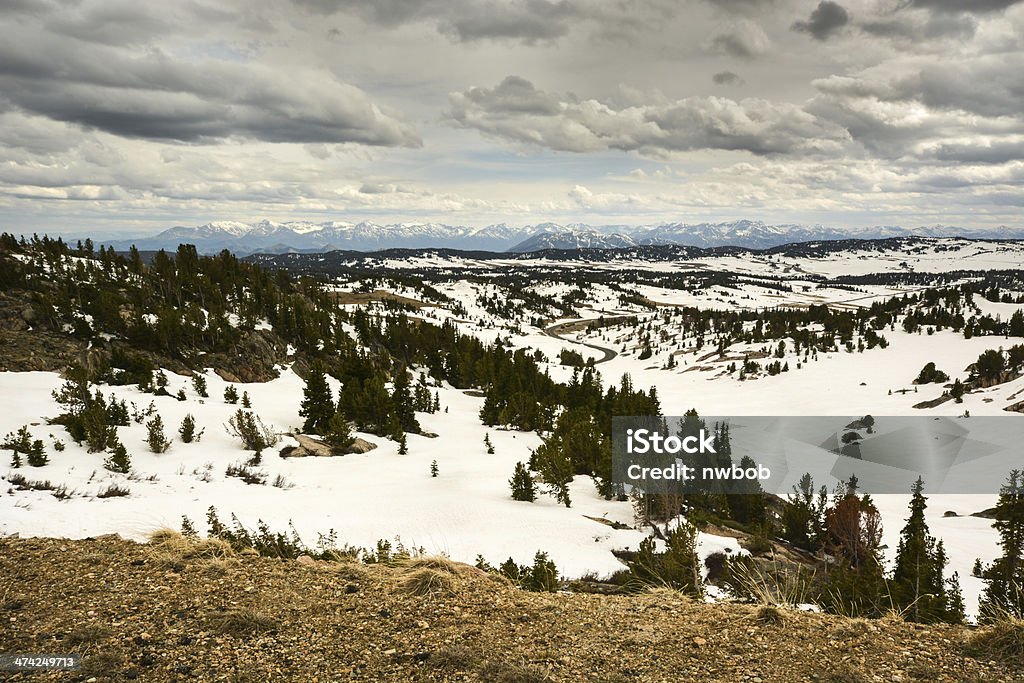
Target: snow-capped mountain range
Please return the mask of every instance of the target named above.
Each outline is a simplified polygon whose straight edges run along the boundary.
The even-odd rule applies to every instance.
[[[645,245],[675,245],[705,247],[734,246],[761,249],[797,242],[846,239],[879,239],[910,236],[925,237],[965,237],[983,239],[1024,239],[1024,231],[1003,226],[994,229],[972,230],[948,226],[909,228],[890,226],[845,229],[819,225],[772,225],[759,221],[744,220],[718,223],[668,223],[651,226],[599,226],[547,223],[518,227],[501,223],[479,228],[432,223],[400,223],[383,225],[369,222],[352,223],[337,221],[318,223],[299,221],[278,223],[264,220],[253,224],[231,221],[218,221],[195,227],[173,227],[156,235],[106,242],[116,249],[128,249],[132,244],[141,250],[174,249],[181,243],[194,244],[201,253],[214,253],[227,249],[241,255],[256,253],[319,252],[336,250],[375,251],[394,248],[445,248],[467,250],[524,252],[551,249],[606,249]]]

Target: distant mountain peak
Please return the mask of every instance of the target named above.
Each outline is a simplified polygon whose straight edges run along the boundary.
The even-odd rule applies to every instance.
[[[602,225],[545,222],[530,226],[516,227],[503,222],[477,228],[430,222],[409,222],[382,224],[367,220],[356,223],[337,220],[323,222],[299,221],[277,222],[263,219],[253,223],[225,220],[192,227],[176,226],[153,236],[107,242],[116,249],[126,249],[133,244],[142,250],[175,249],[179,243],[192,243],[203,253],[215,253],[226,248],[241,255],[259,252],[284,253],[294,251],[321,252],[337,249],[375,251],[392,248],[443,248],[469,250],[520,252],[550,249],[598,249],[666,245],[701,247],[735,246],[764,249],[790,243],[852,239],[883,239],[895,237],[957,237],[995,239],[1020,239],[1024,233],[1007,227],[972,231],[957,227],[940,225],[914,228],[879,226],[864,228],[838,228],[821,225],[771,224],[755,219],[697,223],[672,222],[643,226]]]

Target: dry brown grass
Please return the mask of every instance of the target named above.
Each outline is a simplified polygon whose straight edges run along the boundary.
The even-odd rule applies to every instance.
[[[212,630],[219,633],[236,636],[254,635],[275,630],[278,626],[278,621],[274,618],[250,608],[244,608],[208,613],[206,619]]]
[[[448,646],[432,652],[428,661],[432,667],[448,671],[467,671],[475,668],[479,662],[479,658],[475,652],[469,648],[461,645]]]
[[[401,568],[405,571],[410,573],[420,569],[430,569],[455,575],[462,575],[468,573],[475,573],[479,571],[475,567],[455,562],[448,558],[442,555],[435,555],[431,556],[422,556],[410,559],[401,564]]]
[[[226,541],[214,538],[189,538],[172,529],[162,528],[149,535],[149,542],[152,560],[161,566],[181,567],[191,561],[195,561],[221,565],[236,558],[236,553]]]
[[[764,605],[757,611],[755,618],[758,623],[765,625],[780,625],[785,622],[785,616],[782,610],[772,605]]]
[[[1009,664],[1024,667],[1024,620],[1008,615],[1004,615],[989,626],[981,628],[969,639],[967,649],[970,654],[979,655],[994,658]]]
[[[493,683],[545,683],[552,680],[551,676],[546,670],[526,664],[515,664],[499,662],[490,662],[485,665],[480,672],[481,679]]]
[[[112,632],[110,628],[105,625],[93,622],[78,625],[64,636],[63,643],[70,646],[87,645],[103,640],[110,636]]]
[[[451,573],[427,567],[423,567],[410,572],[405,577],[400,584],[401,591],[407,594],[416,596],[451,595],[455,592],[455,582]]]

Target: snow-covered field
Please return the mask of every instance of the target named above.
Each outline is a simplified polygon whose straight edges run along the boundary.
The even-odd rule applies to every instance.
[[[183,515],[204,530],[207,509],[213,505],[224,520],[234,513],[250,528],[260,519],[279,531],[291,523],[309,545],[333,529],[340,543],[372,548],[380,538],[472,563],[479,554],[494,564],[509,557],[526,564],[539,549],[547,552],[566,576],[607,575],[623,567],[611,550],[637,547],[645,533],[595,521],[634,523],[631,504],[600,499],[591,481],[580,477],[571,485],[572,508],[565,508],[544,494],[533,504],[512,501],[507,483],[518,460],[526,462],[540,440],[536,434],[489,429],[477,419],[483,400],[447,386],[439,387],[442,412],[417,415],[423,429],[439,436],[408,435],[409,454],[399,456],[395,442],[371,435],[360,435],[379,446],[366,454],[327,458],[282,459],[277,453],[290,439],[265,452],[259,469],[267,475],[267,485],[249,485],[224,473],[227,467],[250,457],[223,427],[238,406],[223,403],[224,380],[207,372],[210,399],[200,400],[187,378],[171,375],[170,394],[183,387],[187,401],[145,394],[133,387],[101,387],[106,392],[143,407],[153,400],[172,437],[186,412],[206,431],[200,443],[185,444],[176,439],[168,453],[152,454],[145,445],[145,427],[136,423],[118,430],[132,458],[132,475],[113,474],[102,467],[105,454],[90,454],[70,440],[62,428],[44,421],[58,412],[50,394],[62,382],[55,373],[0,373],[0,436],[28,423],[34,438],[44,439],[51,461],[45,467],[19,469],[26,478],[67,486],[71,496],[60,501],[48,491],[19,491],[4,483],[0,496],[0,533],[79,537],[114,532],[137,539],[162,526],[180,527]],[[525,308],[512,319],[496,319],[480,301],[506,297],[499,286],[457,278],[434,287],[462,305],[458,314],[442,306],[421,308],[411,315],[436,324],[450,320],[466,333],[544,352],[551,377],[564,382],[572,369],[558,364],[558,352],[571,347],[586,357],[601,358],[601,352],[578,341],[614,350],[618,355],[597,367],[608,384],[628,372],[638,388],[656,387],[666,416],[695,408],[704,415],[961,415],[1003,415],[1010,420],[1024,417],[1002,411],[1024,391],[1024,378],[968,394],[960,405],[951,401],[923,412],[912,405],[940,396],[940,385],[913,386],[914,377],[929,360],[953,378],[967,379],[967,367],[984,350],[1011,344],[1000,337],[965,337],[950,331],[908,334],[899,325],[882,331],[890,346],[855,352],[822,353],[806,363],[787,349],[788,372],[742,381],[718,360],[680,340],[655,346],[653,356],[641,361],[631,327],[612,327],[555,338],[531,322],[536,317],[553,323],[551,312]],[[838,307],[857,307],[916,288],[865,284],[859,291],[807,283],[806,276],[1021,267],[1021,245],[962,243],[954,253],[933,247],[883,254],[852,251],[812,258],[757,255],[708,257],[698,261],[588,263],[594,269],[640,268],[681,273],[697,266],[778,279],[793,286],[790,292],[751,283],[693,291],[619,283],[656,304],[720,308],[758,308],[826,303]],[[986,563],[997,557],[997,536],[989,521],[969,515],[994,505],[994,496],[932,496],[927,512],[931,531],[945,541],[951,570],[959,573],[969,613],[975,611],[982,582],[969,574],[977,557]],[[286,367],[269,383],[237,385],[250,394],[255,413],[282,434],[299,426],[303,382]],[[619,291],[596,283],[577,308],[585,319],[630,313],[655,322],[669,309],[621,304]],[[380,264],[392,268],[433,267],[485,271],[500,267],[574,268],[579,264],[544,260],[473,261],[429,256]],[[875,496],[883,517],[890,560],[906,515],[908,496]],[[569,295],[576,287],[539,278],[533,293],[554,299]],[[702,535],[702,554],[722,549],[741,552],[733,539]],[[980,311],[1006,318],[1021,306],[978,300]],[[130,496],[99,499],[96,494],[114,482],[128,486]],[[482,441],[488,432],[497,452],[488,456]],[[417,291],[395,286],[393,292],[416,300]],[[62,453],[52,449],[54,436],[68,444]],[[729,355],[758,349],[736,346]],[[431,463],[436,460],[440,475],[431,477]],[[665,367],[671,352],[676,367]],[[280,475],[283,486],[270,485]]]
[[[183,514],[204,530],[207,509],[214,505],[223,519],[234,512],[250,529],[261,519],[278,531],[292,523],[303,539],[312,546],[320,534],[335,530],[339,543],[371,548],[381,538],[472,563],[479,553],[494,564],[509,557],[528,564],[537,550],[547,551],[566,575],[609,574],[623,567],[610,550],[637,546],[645,535],[637,530],[616,530],[589,517],[632,524],[630,504],[602,500],[589,480],[577,480],[572,486],[573,508],[565,508],[546,495],[533,504],[512,501],[507,482],[517,461],[526,461],[540,440],[535,434],[485,429],[476,417],[483,400],[448,387],[440,389],[442,412],[417,415],[424,429],[438,437],[408,436],[408,454],[399,456],[395,442],[363,434],[379,447],[367,453],[339,457],[282,459],[277,452],[288,440],[265,452],[260,469],[267,474],[267,485],[248,485],[223,473],[229,464],[244,462],[251,455],[222,427],[237,408],[220,400],[225,383],[212,373],[207,375],[210,397],[202,403],[185,378],[171,376],[171,392],[184,387],[188,401],[145,394],[132,387],[105,388],[118,397],[143,407],[153,400],[171,434],[186,413],[194,414],[205,433],[199,443],[186,444],[177,439],[169,451],[158,455],[147,450],[145,426],[133,424],[118,430],[132,457],[132,475],[116,474],[103,469],[104,454],[90,454],[69,440],[62,427],[41,422],[56,411],[49,393],[62,383],[54,373],[0,373],[0,432],[5,433],[29,423],[33,436],[45,440],[51,461],[45,467],[23,467],[17,471],[29,478],[67,486],[73,495],[60,501],[48,491],[4,491],[0,499],[0,534],[82,537],[115,532],[138,540],[159,527],[180,528]],[[280,431],[302,424],[298,412],[304,383],[288,369],[269,383],[237,385],[250,394],[254,411]],[[113,482],[131,489],[128,497],[100,499],[95,496]],[[733,540],[707,536],[703,552],[739,547]],[[53,452],[51,434],[68,444],[63,452]],[[497,452],[488,456],[482,440],[488,432]],[[271,485],[278,474],[287,479],[286,489]],[[431,462],[437,460],[439,476],[431,477]]]

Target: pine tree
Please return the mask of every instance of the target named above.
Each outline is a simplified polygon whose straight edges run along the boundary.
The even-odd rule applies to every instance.
[[[815,552],[821,547],[825,532],[825,515],[828,501],[827,490],[824,486],[815,492],[813,479],[809,473],[805,473],[793,488],[782,514],[782,535],[785,540],[802,549]]]
[[[197,433],[195,429],[196,425],[194,417],[190,414],[186,414],[182,421],[178,431],[182,442],[187,443],[198,442],[201,438],[204,430],[201,430]]]
[[[263,423],[261,419],[252,412],[239,408],[234,415],[230,418],[226,427],[227,431],[241,440],[245,449],[255,451],[255,457],[257,460],[262,451],[278,442],[278,435]]]
[[[965,392],[964,387],[958,377],[954,382],[954,383],[950,391],[950,396],[954,399],[956,403],[963,403],[963,396]]]
[[[511,496],[513,500],[527,502],[533,502],[536,498],[536,492],[533,480],[525,465],[521,461],[516,464],[513,475],[509,482],[511,489]]]
[[[664,577],[672,587],[683,591],[697,598],[703,598],[704,591],[703,587],[701,565],[696,550],[698,533],[695,526],[683,518],[668,535],[666,543],[666,550],[663,557]]]
[[[130,458],[124,445],[119,441],[113,445],[110,456],[104,461],[104,467],[109,471],[126,474],[130,471],[131,467]]]
[[[243,391],[241,399],[241,403],[244,408],[251,409],[252,405],[251,400],[247,391]]]
[[[342,454],[354,443],[355,439],[348,421],[340,411],[336,411],[329,422],[327,432],[324,436],[324,442],[330,446],[333,453],[338,454]]]
[[[204,376],[200,374],[195,374],[192,378],[192,384],[194,389],[199,396],[203,398],[208,398],[208,389],[206,380]]]
[[[404,367],[399,367],[395,373],[393,389],[391,395],[392,411],[402,431],[416,433],[420,431],[420,427],[416,418],[407,373]]]
[[[484,444],[486,448],[486,454],[494,454],[495,450],[493,444],[490,439],[489,433],[485,433]]]
[[[171,445],[164,433],[164,425],[161,416],[156,414],[146,423],[147,435],[146,441],[151,451],[155,453],[162,453],[167,451]]]
[[[399,435],[398,440],[399,447],[398,448],[398,455],[406,455],[408,452],[407,438],[404,432]]]
[[[435,478],[438,477],[439,471],[438,464],[435,458],[431,464],[431,476]]]
[[[986,585],[979,601],[980,621],[993,621],[1003,613],[1007,613],[1019,619],[1024,618],[1024,471],[1013,470],[1001,490],[995,510],[995,520],[992,525],[1000,535],[1001,555],[982,572]]]
[[[322,367],[315,364],[309,371],[304,390],[299,415],[305,418],[302,430],[308,433],[325,434],[329,429],[329,424],[336,411],[332,394]]]
[[[553,438],[544,442],[533,452],[531,460],[536,469],[540,474],[549,491],[559,503],[571,508],[571,502],[568,485],[573,480],[573,467],[572,462],[565,449],[561,448],[559,442]]]
[[[27,464],[34,467],[39,467],[44,466],[48,463],[48,458],[45,452],[43,440],[37,439],[33,441],[27,454]]]
[[[905,611],[911,622],[930,623],[962,619],[963,606],[951,605],[947,591],[950,582],[943,577],[946,558],[943,545],[930,534],[925,518],[927,501],[923,494],[923,480],[919,477],[912,488],[912,498],[909,505],[910,514],[902,530],[896,554],[892,580],[889,584],[890,598],[893,606]]]
[[[233,385],[229,385],[225,388],[224,395],[224,401],[229,404],[237,404],[239,397],[237,390]]]

